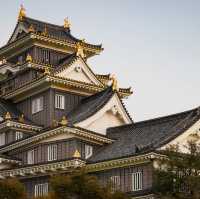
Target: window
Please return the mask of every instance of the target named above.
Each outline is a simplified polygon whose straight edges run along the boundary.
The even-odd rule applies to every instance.
[[[45,183],[41,184],[36,184],[35,187],[35,195],[34,193],[35,197],[37,197],[46,196],[48,193],[48,183]]]
[[[49,145],[48,148],[48,161],[58,160],[57,159],[57,145]]]
[[[119,190],[120,186],[120,176],[111,176],[110,180],[111,182],[111,190],[114,191]]]
[[[16,140],[19,140],[23,138],[23,133],[22,132],[18,132],[17,130],[16,135]]]
[[[142,172],[134,172],[136,173],[132,173],[132,191],[137,191],[142,190],[143,182],[142,178],[143,178]]]
[[[56,94],[55,97],[55,108],[62,109],[64,109],[65,101],[65,97],[62,95]]]
[[[1,133],[0,136],[0,146],[5,145],[5,133]]]
[[[43,97],[38,97],[40,98],[36,98],[32,100],[32,114],[36,113],[43,110]]]
[[[86,144],[85,147],[85,159],[87,159],[92,156],[93,152],[93,147],[89,145]]]
[[[28,150],[27,157],[28,155],[27,159],[27,163],[30,164],[34,164],[34,150],[30,150],[29,152]]]

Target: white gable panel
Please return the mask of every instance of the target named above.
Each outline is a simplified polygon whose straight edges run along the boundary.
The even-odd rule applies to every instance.
[[[101,83],[90,70],[88,67],[81,58],[78,58],[74,63],[62,71],[56,74],[56,76],[67,78],[83,82],[96,84],[97,85],[101,84]]]
[[[170,146],[178,144],[179,145],[179,149],[184,153],[187,153],[187,148],[185,146],[187,145],[188,141],[195,141],[196,143],[200,143],[200,120],[198,121],[188,129],[180,135],[173,140],[161,147],[160,149],[163,150],[169,147]]]
[[[90,117],[85,120],[78,123],[74,126],[77,126],[90,130],[94,131],[98,133],[103,134],[105,135],[106,133],[107,128],[117,126],[133,123],[132,122],[131,120],[124,109],[118,96],[115,94],[107,103],[103,108]]]

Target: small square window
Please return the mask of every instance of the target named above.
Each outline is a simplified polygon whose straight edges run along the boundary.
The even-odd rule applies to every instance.
[[[136,173],[132,173],[132,191],[137,191],[142,190],[143,186],[143,176],[142,172],[134,172]]]
[[[19,140],[23,138],[23,133],[18,131],[16,133],[16,140]]]
[[[43,100],[44,102],[43,97],[38,97],[40,98],[36,98],[32,100],[32,114],[36,113],[43,110]]]
[[[54,145],[49,145],[48,148],[48,161],[52,161],[57,160],[57,145],[53,144]]]
[[[62,109],[66,108],[65,107],[65,96],[57,94],[55,96],[55,108]]]
[[[27,163],[30,164],[34,164],[34,150],[29,150],[27,153]]]
[[[35,197],[42,197],[48,195],[48,183],[44,183],[42,184],[37,184],[36,183],[35,188],[34,192],[36,193],[34,193]]]
[[[87,159],[91,157],[93,153],[93,147],[89,145],[86,144],[85,147],[85,159]]]

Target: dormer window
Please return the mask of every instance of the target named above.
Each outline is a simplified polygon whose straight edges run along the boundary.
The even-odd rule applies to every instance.
[[[44,102],[43,97],[39,97],[32,100],[32,114],[36,113],[43,110],[43,100]]]
[[[16,133],[16,140],[19,140],[23,138],[23,133],[18,131]]]
[[[93,153],[93,147],[89,145],[86,144],[85,147],[85,159],[87,159],[91,157]]]
[[[55,97],[55,108],[62,109],[66,108],[65,107],[65,96],[63,95],[56,94]]]

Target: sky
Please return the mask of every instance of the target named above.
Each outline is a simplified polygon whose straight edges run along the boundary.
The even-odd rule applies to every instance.
[[[101,54],[89,59],[88,62],[93,71],[97,73],[104,74],[110,73],[116,75],[120,87],[132,87],[133,95],[124,101],[134,121],[139,121],[167,115],[188,110],[200,106],[200,96],[199,92],[200,80],[200,0],[95,0],[18,0],[1,0],[0,23],[0,46],[4,45],[10,36],[16,24],[20,4],[23,4],[26,9],[27,16],[49,22],[62,25],[64,17],[69,17],[71,24],[71,31],[73,35],[79,38],[84,38],[88,42],[94,44],[98,44],[102,43],[104,50]]]

